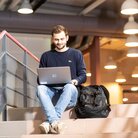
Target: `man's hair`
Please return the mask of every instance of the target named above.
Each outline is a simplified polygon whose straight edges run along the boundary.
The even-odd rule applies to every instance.
[[[62,31],[65,32],[66,37],[68,35],[68,31],[67,28],[61,25],[58,25],[54,26],[54,27],[51,34],[52,34],[52,37],[54,33],[55,34],[62,32]]]

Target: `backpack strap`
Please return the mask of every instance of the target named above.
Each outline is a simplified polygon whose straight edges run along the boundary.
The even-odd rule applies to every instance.
[[[103,90],[107,99],[107,102],[110,107],[110,102],[109,98],[110,96],[109,92],[105,86],[101,85],[100,86]]]

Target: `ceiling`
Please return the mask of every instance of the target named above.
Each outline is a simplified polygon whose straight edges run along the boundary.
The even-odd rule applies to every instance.
[[[87,16],[100,17],[104,17],[105,19],[105,16],[111,18],[115,18],[120,16],[120,9],[121,5],[124,0],[57,0],[29,0],[32,6],[35,13],[54,14],[60,15],[58,14],[67,15],[74,15],[78,16],[80,15]],[[24,0],[1,0],[0,3],[0,10],[3,11],[7,10],[12,11],[17,11],[23,1]]]
[[[105,16],[113,18],[115,18],[120,15],[119,9],[121,4],[123,0],[84,0],[86,1],[80,0],[57,0],[47,0],[36,12],[40,13],[59,14],[68,15],[72,15],[78,16],[80,15],[85,16],[100,17],[104,17],[105,19]]]
[[[0,28],[1,31],[5,26],[8,30],[19,32],[19,31],[31,33],[50,33],[51,29],[52,26],[56,24],[62,24],[66,25],[69,29],[72,35],[79,35],[77,34],[83,35],[87,34],[92,35],[99,35],[99,33],[102,37],[104,35],[120,37],[118,36],[124,36],[122,32],[123,27],[127,20],[127,17],[120,14],[120,9],[122,4],[124,0],[29,0],[31,4],[34,11],[35,12],[31,15],[18,15],[17,10],[20,6],[23,1],[24,0],[0,0],[0,20],[2,20]],[[13,24],[9,23],[13,21]]]

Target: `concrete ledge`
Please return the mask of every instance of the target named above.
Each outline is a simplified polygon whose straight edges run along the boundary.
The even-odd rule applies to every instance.
[[[138,117],[134,117],[136,118],[106,118],[88,119],[67,119],[62,121],[66,124],[65,125],[64,134],[69,135],[84,135],[96,134],[101,133],[99,134],[106,133],[127,133],[138,132]],[[40,134],[39,125],[42,122],[38,120],[34,120],[36,121],[12,121],[0,122],[0,130],[3,130],[1,131],[0,132],[0,136],[18,136],[25,135]],[[122,138],[121,136],[120,138]]]
[[[7,110],[7,121],[12,121],[27,120],[45,120],[46,118],[44,115],[42,110],[41,107],[31,107],[29,108],[11,108]],[[68,109],[70,110],[66,110],[63,115],[62,118],[63,119],[72,119],[76,118],[76,115],[74,109]]]
[[[8,121],[21,120],[45,120],[45,117],[41,108],[42,107],[32,107],[28,108],[11,108],[7,110],[7,119]],[[138,116],[138,104],[119,104],[117,105],[111,105],[111,111],[108,117],[107,118],[121,117],[125,118],[123,117],[134,117]],[[75,112],[74,109],[70,109],[66,111],[65,111],[62,117],[62,119],[72,119],[76,118]]]
[[[109,133],[95,134],[91,134],[77,135],[69,134],[71,135],[64,135],[66,134],[60,135],[24,135],[20,137],[23,138],[138,138],[138,132],[134,132],[132,133]]]

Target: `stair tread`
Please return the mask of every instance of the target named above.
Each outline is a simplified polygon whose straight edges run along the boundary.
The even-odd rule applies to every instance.
[[[28,117],[29,115],[29,119],[23,120],[18,119],[13,121],[1,121],[0,124],[0,134],[0,138],[51,138],[55,137],[60,138],[71,138],[69,137],[78,138],[92,138],[90,137],[99,138],[119,138],[117,137],[126,138],[137,138],[138,136],[138,108],[138,104],[127,105],[124,104],[120,105],[112,105],[111,108],[112,110],[108,118],[96,118],[78,119],[74,119],[69,117],[69,115],[71,110],[66,111],[64,115],[68,117],[63,117],[61,120],[65,122],[66,126],[64,130],[64,134],[58,135],[44,135],[40,134],[39,126],[42,122],[42,118],[43,114],[41,109],[40,107],[34,108],[35,107],[24,109],[26,108],[14,109],[10,109],[12,115],[18,114],[24,116]]]
[[[33,120],[38,119],[36,120],[40,119],[45,120],[45,118],[43,114],[43,112],[41,108],[42,107],[31,107],[29,108],[17,108],[19,109],[12,108],[8,109],[7,114],[7,120]],[[138,116],[138,104],[119,104],[117,105],[111,105],[111,112],[109,114],[108,118],[119,117],[133,117]],[[76,118],[75,111],[74,113],[74,109],[70,109],[70,110],[65,111],[62,117],[62,119],[66,119],[71,118],[71,119]]]
[[[121,132],[122,133],[104,133],[100,134],[102,133],[88,134],[82,134],[84,135],[80,134],[82,135],[78,134],[77,135],[71,134],[64,134],[54,135],[50,134],[44,135],[38,134],[40,135],[24,135],[20,138],[71,138],[69,137],[78,138],[93,138],[91,137],[98,138],[137,138],[138,136],[138,132],[125,133]]]
[[[133,132],[138,131],[138,117],[134,117],[136,118],[107,118],[81,119],[68,119],[64,120],[64,122],[66,126],[64,130],[64,133],[67,134],[85,134],[104,133],[110,133],[129,132]],[[29,120],[27,121],[12,121],[0,122],[0,130],[4,130],[2,131],[0,131],[0,136],[11,135],[9,136],[14,136],[15,134],[19,135],[28,134],[40,134],[39,125],[41,122],[41,120],[37,120],[33,121],[34,120]],[[8,129],[8,134],[7,132]],[[92,127],[93,126],[95,127]]]

